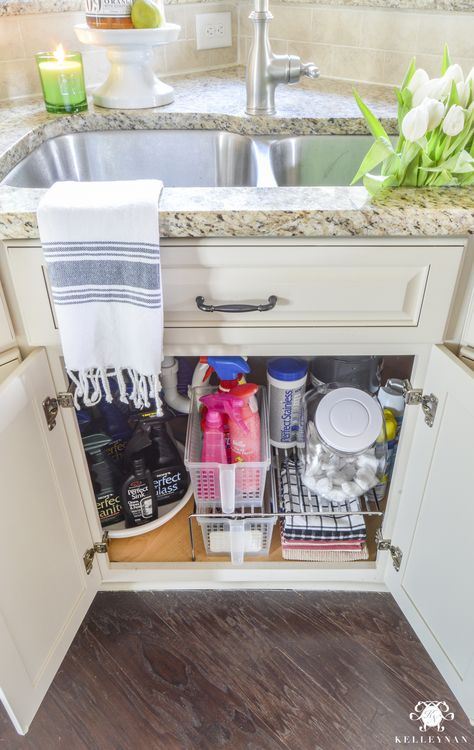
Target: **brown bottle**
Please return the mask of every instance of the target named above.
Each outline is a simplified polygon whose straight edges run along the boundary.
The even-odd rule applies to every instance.
[[[109,29],[124,29],[133,28],[131,17],[131,11],[133,0],[85,0],[85,5],[86,21],[89,26],[94,28]]]

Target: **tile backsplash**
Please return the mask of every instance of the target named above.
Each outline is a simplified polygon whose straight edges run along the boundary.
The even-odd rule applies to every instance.
[[[461,64],[467,73],[474,64],[474,12],[436,11],[343,6],[337,7],[329,0],[327,5],[269,0],[274,17],[270,29],[275,52],[299,54],[304,60],[317,62],[324,76],[360,81],[394,84],[401,81],[411,56],[416,53],[418,63],[434,75],[438,74],[444,42],[448,42],[453,59]],[[251,25],[247,18],[253,4],[248,0],[218,0],[204,4],[166,0],[166,19],[179,24],[183,28],[177,42],[155,50],[155,68],[160,75],[209,69],[246,61],[251,35]],[[60,41],[69,49],[81,49],[73,30],[74,24],[85,20],[81,11],[58,12],[0,16],[0,100],[40,93],[39,82],[33,56],[36,51],[53,49]],[[233,45],[228,48],[198,51],[195,42],[195,17],[197,13],[230,10],[232,14]],[[104,50],[83,48],[87,85],[91,86],[103,80],[108,66]]]
[[[271,2],[271,9],[274,19],[269,27],[275,51],[300,55],[304,61],[313,61],[320,67],[322,75],[350,80],[392,84],[400,84],[412,56],[416,55],[418,65],[425,68],[431,76],[439,75],[443,45],[448,42],[452,59],[462,65],[466,74],[474,64],[474,13],[438,12],[346,7],[323,7],[318,5]],[[248,16],[252,6],[248,0],[243,0],[239,9],[239,59],[243,64],[246,60],[252,31]]]
[[[80,49],[83,54],[87,87],[97,84],[104,79],[108,66],[104,49],[87,49],[78,42],[73,29],[74,24],[84,22],[84,15],[80,12],[49,13],[0,16],[0,100],[8,99],[40,93],[40,86],[34,58],[35,52],[54,49],[60,41],[66,49]],[[181,32],[178,40],[170,45],[155,49],[155,66],[157,74],[164,75],[236,64],[238,56],[238,13],[234,4],[219,0],[218,4],[206,3],[204,10],[202,3],[166,5],[166,20],[181,25]],[[195,42],[195,13],[218,11],[232,11],[233,47],[198,51]]]

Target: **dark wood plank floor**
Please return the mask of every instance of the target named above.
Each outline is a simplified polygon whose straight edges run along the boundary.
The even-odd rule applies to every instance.
[[[0,713],[0,750],[219,750],[391,750],[398,746],[395,736],[420,738],[419,726],[408,717],[418,700],[446,700],[456,717],[446,725],[446,734],[467,738],[463,746],[474,748],[473,729],[390,595],[335,592],[202,592],[101,593],[97,597],[25,739],[17,736],[4,713]]]

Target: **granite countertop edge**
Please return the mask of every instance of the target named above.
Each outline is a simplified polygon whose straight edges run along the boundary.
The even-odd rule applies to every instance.
[[[363,187],[209,188],[164,188],[160,203],[160,234],[165,238],[278,236],[285,237],[349,237],[466,236],[474,234],[474,188],[416,189],[389,190],[383,198],[372,201]],[[0,180],[22,159],[46,139],[67,133],[100,130],[169,128],[192,129],[221,129],[240,134],[367,134],[367,129],[355,106],[350,84],[334,81],[322,81],[319,86],[283,87],[278,91],[281,114],[277,117],[249,117],[243,114],[241,104],[243,83],[240,70],[228,69],[175,78],[176,102],[166,107],[148,110],[106,110],[92,107],[82,115],[58,117],[47,115],[39,99],[16,102],[0,108]],[[36,211],[43,190],[11,187],[4,185],[0,187],[0,239],[38,239]],[[359,88],[391,134],[396,133],[395,107],[390,89],[366,85]]]
[[[421,10],[431,11],[472,12],[472,0],[284,0],[285,3],[309,3],[315,5],[328,5],[338,7],[359,7]],[[0,15],[22,15],[82,11],[84,6],[84,0],[0,0]],[[197,2],[202,3],[214,2],[214,0],[165,0],[165,5],[186,4]],[[283,0],[274,0],[278,2]]]
[[[474,192],[470,190],[467,205],[463,205],[466,191],[454,188],[424,190],[400,189],[389,191],[385,197],[376,201],[370,199],[363,187],[341,188],[317,187],[305,188],[292,187],[284,188],[203,188],[198,191],[188,188],[165,188],[160,203],[160,234],[162,238],[249,237],[403,237],[466,237],[474,234]],[[8,210],[6,206],[0,209],[0,239],[35,239],[39,237],[36,215],[36,207],[44,190],[30,191],[29,204],[26,210]]]

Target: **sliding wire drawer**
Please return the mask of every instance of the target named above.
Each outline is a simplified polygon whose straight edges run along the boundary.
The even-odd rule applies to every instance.
[[[360,496],[357,510],[348,510],[343,506],[328,508],[329,507],[299,481],[298,488],[300,507],[311,505],[311,511],[280,512],[279,508],[283,507],[281,475],[289,461],[298,462],[296,450],[272,448],[272,468],[270,481],[266,484],[269,491],[266,501],[271,508],[270,512],[257,512],[252,508],[241,508],[231,514],[222,514],[216,510],[207,513],[199,512],[192,514],[189,518],[189,527],[192,555],[192,560],[196,561],[196,550],[193,521],[196,520],[202,532],[206,555],[229,555],[233,564],[240,564],[248,557],[263,557],[269,555],[273,529],[276,522],[295,519],[320,517],[326,519],[330,519],[351,525],[353,519],[359,521],[362,517],[365,523],[370,523],[374,519],[377,529],[381,526],[384,513],[384,498],[380,499],[374,490]],[[376,528],[370,534],[375,537]]]

